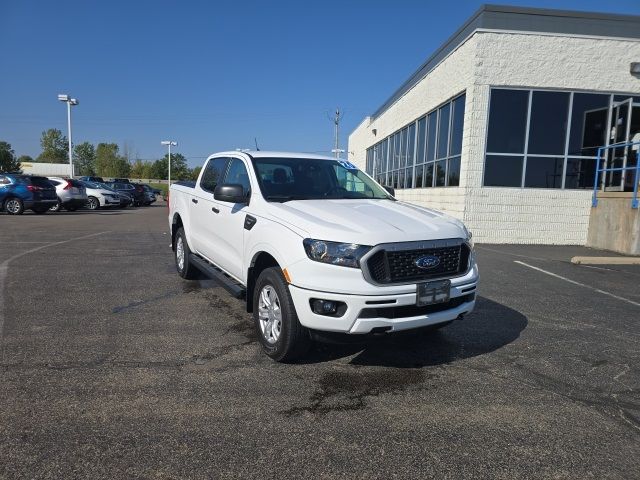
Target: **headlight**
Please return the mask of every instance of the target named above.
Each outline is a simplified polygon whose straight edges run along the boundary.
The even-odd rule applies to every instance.
[[[372,248],[369,246],[364,246],[348,243],[341,243],[310,239],[304,239],[303,243],[306,254],[312,260],[325,263],[355,268],[359,268],[359,262],[363,255],[367,253]]]
[[[470,232],[463,224],[463,228],[466,236],[465,240],[473,250],[474,247],[474,243],[472,237],[472,232]]]

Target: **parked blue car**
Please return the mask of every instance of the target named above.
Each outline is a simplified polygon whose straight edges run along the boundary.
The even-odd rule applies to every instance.
[[[0,173],[0,210],[5,210],[12,215],[21,215],[26,209],[31,209],[37,214],[44,214],[53,206],[57,204],[57,199],[55,187],[44,177],[33,176],[18,174],[4,174]]]

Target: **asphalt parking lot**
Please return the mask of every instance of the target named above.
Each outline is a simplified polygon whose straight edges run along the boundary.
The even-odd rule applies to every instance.
[[[12,217],[0,213],[0,478],[403,478],[640,478],[640,266],[576,266],[567,261],[574,255],[595,253],[579,247],[505,246],[481,245],[477,247],[482,278],[476,312],[438,333],[387,337],[361,346],[318,346],[302,364],[276,364],[261,353],[243,305],[210,281],[183,281],[175,272],[166,229],[166,208],[163,204],[148,208],[108,212],[82,212]]]

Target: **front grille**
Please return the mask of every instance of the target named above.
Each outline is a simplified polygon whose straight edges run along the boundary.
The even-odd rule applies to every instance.
[[[453,298],[448,302],[423,306],[411,305],[395,307],[375,308],[366,308],[362,310],[358,318],[383,318],[390,319],[416,317],[417,316],[426,315],[455,308],[465,303],[473,301],[475,297],[475,293],[471,293],[463,296]]]
[[[455,276],[463,273],[467,270],[470,250],[464,242],[456,245],[448,245],[440,247],[424,248],[402,250],[392,249],[382,249],[373,254],[366,262],[366,268],[371,279],[376,284],[410,283],[429,279]],[[419,268],[416,264],[416,260],[424,256],[433,256],[439,258],[440,262],[436,267],[425,269]]]

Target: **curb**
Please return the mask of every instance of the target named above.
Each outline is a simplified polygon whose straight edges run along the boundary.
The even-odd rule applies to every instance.
[[[594,257],[580,256],[576,256],[571,259],[571,264],[598,265],[640,265],[640,257]]]

